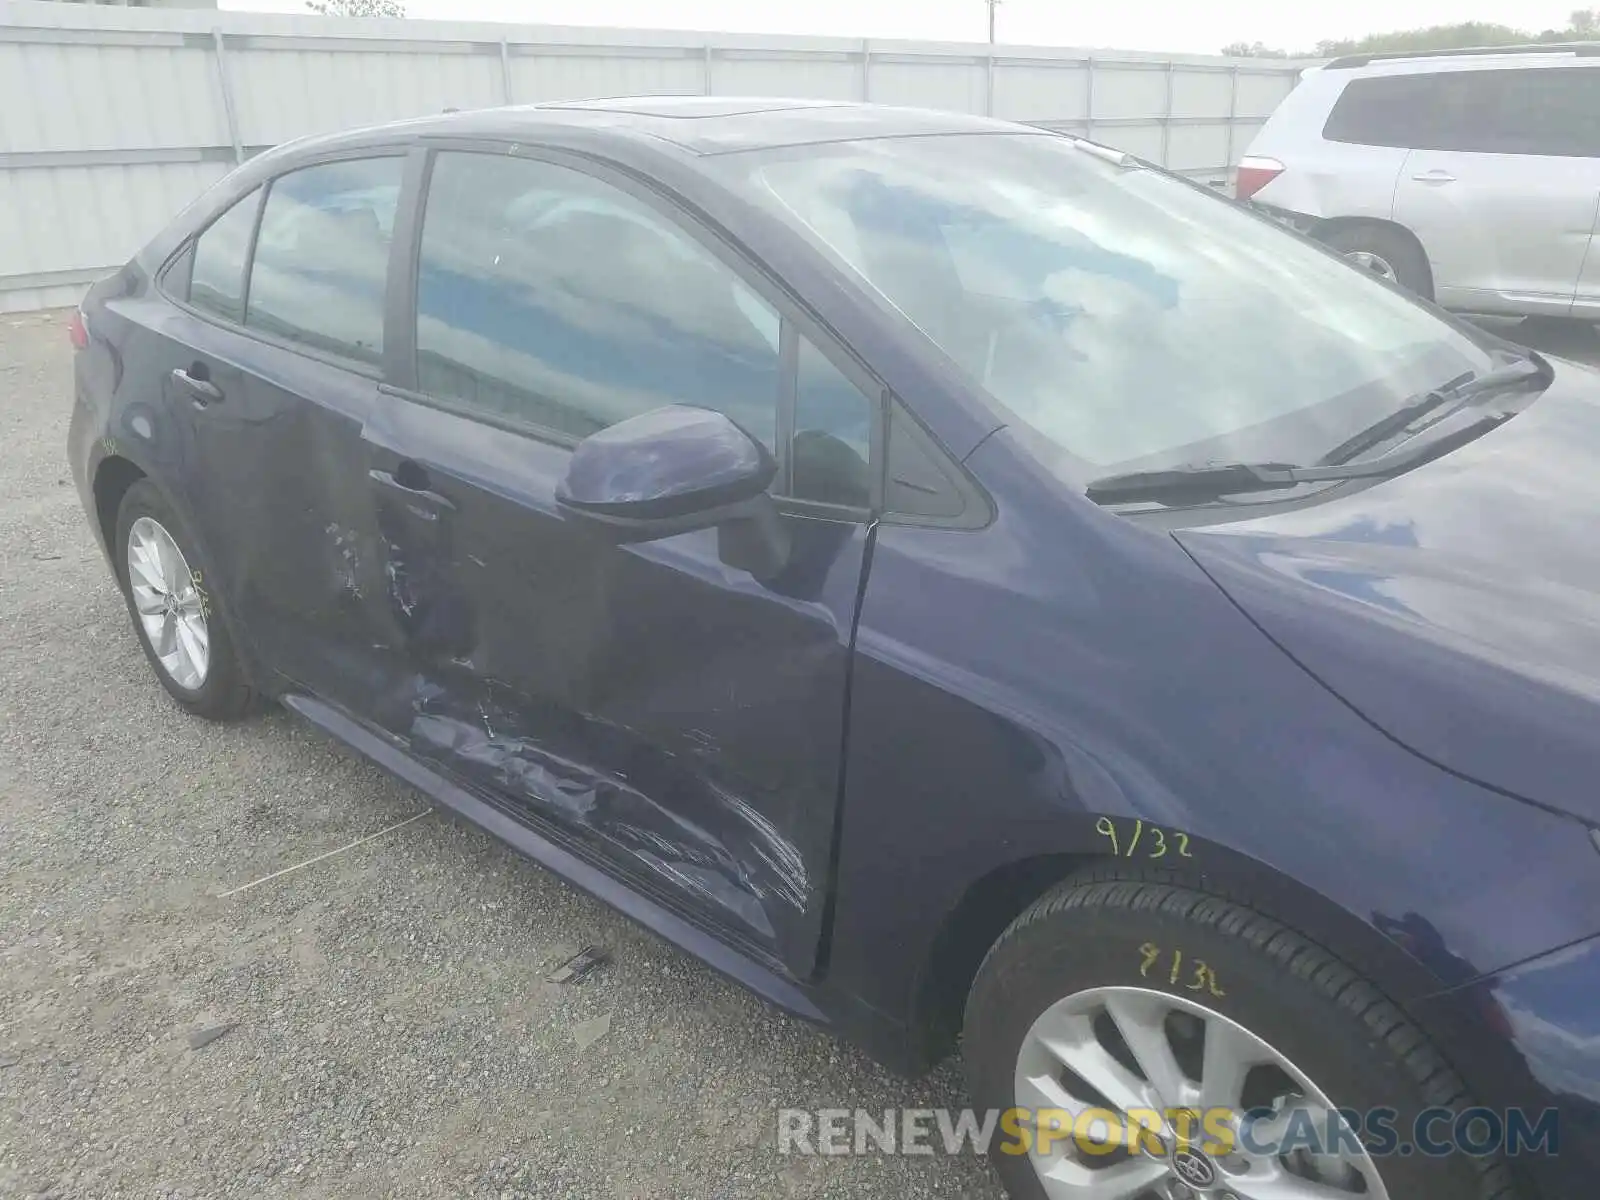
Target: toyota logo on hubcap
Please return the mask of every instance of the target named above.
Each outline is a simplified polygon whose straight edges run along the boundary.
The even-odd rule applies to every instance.
[[[1208,1188],[1215,1182],[1216,1174],[1211,1162],[1202,1154],[1188,1150],[1179,1150],[1172,1158],[1173,1169],[1182,1180],[1191,1187],[1198,1189]]]

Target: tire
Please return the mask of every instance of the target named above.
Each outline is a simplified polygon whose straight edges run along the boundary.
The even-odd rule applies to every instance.
[[[256,695],[251,689],[220,609],[223,600],[209,581],[210,574],[186,523],[152,481],[143,478],[130,485],[119,506],[114,549],[118,578],[136,635],[158,679],[178,704],[195,716],[222,721],[239,719],[255,707]],[[184,655],[175,668],[171,654],[166,661],[152,640],[139,604],[151,604],[163,589],[155,587],[143,564],[149,547],[159,542],[153,529],[169,537],[182,559],[175,564],[168,560],[164,576],[175,588],[186,570],[188,586],[181,593],[173,591],[173,612],[160,617],[163,640],[184,621],[187,643],[173,633],[167,644]],[[193,631],[197,627],[205,632],[204,668],[197,674],[181,669],[184,662],[193,667],[193,656],[187,648],[198,644]],[[130,549],[136,525],[140,535],[140,550]]]
[[[1325,245],[1348,258],[1355,256],[1368,256],[1387,267],[1388,271],[1374,269],[1376,273],[1390,278],[1401,286],[1425,299],[1433,298],[1431,270],[1424,252],[1406,235],[1394,229],[1376,225],[1338,226],[1321,237]]]
[[[963,1052],[972,1101],[980,1112],[1047,1105],[1027,1082],[1060,1069],[1053,1082],[1082,1096],[1090,1070],[1119,1044],[1128,1078],[1143,1086],[1150,1078],[1108,1017],[1078,1017],[1110,997],[1124,1013],[1151,1012],[1169,1050],[1184,1027],[1193,1036],[1194,1015],[1164,1016],[1173,1006],[1198,1005],[1209,1012],[1198,1038],[1171,1059],[1189,1081],[1213,1025],[1229,1038],[1259,1039],[1291,1065],[1334,1108],[1392,1108],[1399,1142],[1409,1143],[1416,1115],[1428,1108],[1470,1109],[1464,1086],[1426,1037],[1372,985],[1320,948],[1266,916],[1237,904],[1165,883],[1122,881],[1066,883],[1039,900],[1004,932],[979,969],[966,1009]],[[1498,1151],[1488,1157],[1390,1154],[1365,1158],[1383,1190],[1342,1178],[1353,1199],[1386,1193],[1391,1200],[1514,1200],[1509,1169]],[[1014,1200],[1069,1197],[1075,1190],[1057,1183],[1047,1191],[1031,1154],[1005,1153],[1004,1123],[990,1147],[991,1160]],[[1093,1169],[1126,1161],[1128,1171],[1159,1172],[1147,1200],[1165,1200],[1181,1166],[1175,1138],[1150,1157],[1121,1148],[1113,1156],[1079,1159]],[[1280,1075],[1274,1066],[1246,1073],[1237,1108],[1263,1106]],[[1239,1155],[1202,1156],[1216,1189],[1196,1188],[1204,1197],[1229,1193],[1228,1174],[1245,1166]],[[1067,1072],[1055,1047],[1078,1044],[1101,1057],[1078,1059],[1084,1074]],[[1042,1043],[1030,1038],[1036,1022],[1056,1040],[1041,1060]],[[1091,1026],[1049,1024],[1065,1011],[1067,1019],[1099,1021]],[[1276,1165],[1268,1154],[1248,1168],[1270,1173]],[[1451,1122],[1427,1127],[1435,1138],[1448,1139]],[[1244,1177],[1236,1177],[1239,1195],[1251,1194]],[[1200,1106],[1191,1091],[1182,1107]],[[1089,1043],[1073,1043],[1087,1027]],[[1323,1170],[1355,1171],[1336,1164]]]

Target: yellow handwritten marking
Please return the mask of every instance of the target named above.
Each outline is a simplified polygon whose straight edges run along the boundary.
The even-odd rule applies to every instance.
[[[1096,823],[1096,831],[1110,839],[1114,856],[1119,855],[1118,841],[1114,823],[1107,817],[1101,816]]]
[[[1221,997],[1227,995],[1218,984],[1214,970],[1202,960],[1195,960],[1194,981],[1186,986],[1191,990],[1199,991],[1203,989],[1208,990],[1211,995]]]
[[[1212,996],[1221,998],[1227,995],[1220,985],[1214,969],[1204,960],[1188,958],[1189,975],[1185,981],[1185,967],[1186,957],[1182,949],[1173,949],[1168,975],[1169,985],[1176,987],[1181,983],[1187,990],[1208,992]],[[1157,944],[1147,942],[1140,946],[1141,961],[1140,976],[1148,978],[1151,969],[1164,952]]]
[[[1116,822],[1111,818],[1103,816],[1096,819],[1096,832],[1110,840],[1113,856],[1133,858],[1144,834],[1148,833],[1156,840],[1153,847],[1147,845],[1145,858],[1158,859],[1166,856],[1169,850],[1168,831],[1153,825],[1146,826],[1141,819],[1135,818],[1133,833],[1124,853],[1121,848]],[[1187,858],[1194,857],[1189,847],[1189,835],[1178,831],[1171,831],[1171,835],[1177,842],[1177,856]]]

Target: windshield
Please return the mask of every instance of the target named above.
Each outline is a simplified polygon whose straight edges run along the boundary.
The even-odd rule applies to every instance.
[[[744,186],[911,322],[994,398],[1001,419],[1031,426],[1083,476],[1196,462],[1242,460],[1310,462],[1417,394],[1490,365],[1486,350],[1448,322],[1275,225],[1160,171],[1117,166],[1052,135],[1020,133],[881,139],[728,157]]]

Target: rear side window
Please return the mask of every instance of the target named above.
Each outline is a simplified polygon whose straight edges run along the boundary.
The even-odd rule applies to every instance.
[[[780,316],[726,265],[656,210],[614,186],[569,168],[503,156],[445,152],[434,162],[423,225],[417,286],[417,375],[421,391],[472,409],[581,438],[629,417],[675,402],[721,410],[770,447],[774,447],[780,360]]]
[[[1364,145],[1471,152],[1576,157],[1600,157],[1600,70],[1558,67],[1485,71],[1457,71],[1351,80],[1331,112],[1322,132],[1328,140]]]
[[[270,183],[249,279],[244,325],[306,347],[372,365],[380,362],[388,257],[404,159],[387,157],[325,163],[286,174]]]
[[[192,306],[236,323],[243,321],[245,267],[261,194],[258,188],[237,202],[214,221],[199,237],[194,245],[187,297]]]

